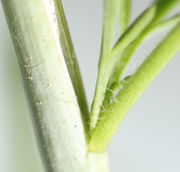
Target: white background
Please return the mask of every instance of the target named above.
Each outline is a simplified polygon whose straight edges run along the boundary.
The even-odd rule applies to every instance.
[[[177,55],[168,65],[146,91],[126,117],[117,134],[114,138],[109,148],[111,172],[180,172],[180,166],[180,90],[180,55]],[[16,58],[2,9],[0,5],[0,172],[43,172],[36,146],[32,130],[26,103],[24,96],[20,73],[17,65]],[[102,14],[102,0],[64,0],[64,5],[69,24],[79,61],[82,73],[89,102],[89,105],[92,100],[96,77],[99,54],[101,36]],[[132,72],[140,63],[145,56],[152,50],[154,46],[163,35],[163,34],[154,37],[144,45],[137,53],[133,62],[130,66],[129,71]],[[134,0],[133,18],[135,18],[144,8],[150,4],[151,0]]]

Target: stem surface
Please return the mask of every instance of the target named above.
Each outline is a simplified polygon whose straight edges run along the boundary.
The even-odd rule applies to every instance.
[[[61,30],[59,30],[58,23],[55,12],[55,4],[53,0],[49,1],[50,0],[2,0],[2,2],[15,48],[24,81],[27,94],[31,107],[32,113],[32,119],[35,125],[37,137],[44,162],[46,171],[51,172],[80,172],[84,167],[86,159],[86,140],[80,111],[73,87],[66,64],[62,48],[59,37]]]

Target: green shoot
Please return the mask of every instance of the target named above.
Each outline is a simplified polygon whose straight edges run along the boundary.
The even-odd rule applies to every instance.
[[[91,123],[93,127],[95,126],[98,119],[99,112],[103,101],[107,86],[112,69],[113,66],[117,61],[116,57],[117,58],[119,54],[118,51],[123,51],[124,48],[139,35],[144,28],[148,25],[153,18],[155,14],[155,7],[150,7],[152,8],[147,9],[137,20],[128,30],[128,31],[123,34],[122,39],[119,40],[116,44],[112,51],[113,52],[107,52],[100,60],[98,79],[97,84],[96,91],[94,99],[92,108],[92,112]],[[116,55],[114,55],[112,57],[112,53]]]
[[[118,94],[114,99],[112,103],[105,107],[105,111],[101,113],[99,117],[100,119],[97,124],[96,128],[93,130],[92,135],[89,146],[89,150],[95,152],[102,152],[106,150],[109,143],[121,122],[126,114],[142,93],[148,86],[151,82],[157,75],[180,49],[180,39],[176,39],[180,37],[180,25],[179,23],[168,35],[149,56],[142,64],[137,70],[128,80],[123,86],[123,87]]]

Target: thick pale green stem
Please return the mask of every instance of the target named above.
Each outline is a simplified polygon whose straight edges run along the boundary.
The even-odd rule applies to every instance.
[[[44,0],[2,0],[2,2],[13,40],[21,69],[32,111],[32,118],[34,122],[39,142],[39,147],[43,156],[46,171],[51,172],[80,172],[84,167],[86,159],[86,144],[84,131],[82,123],[81,114],[65,61],[62,50],[59,38],[60,31],[55,13],[54,1]]]

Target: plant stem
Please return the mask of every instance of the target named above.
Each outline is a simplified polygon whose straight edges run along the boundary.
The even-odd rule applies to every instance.
[[[132,106],[137,100],[142,93],[148,86],[151,82],[157,75],[180,49],[180,35],[180,24],[178,24],[167,36],[159,45],[149,56],[141,65],[137,70],[125,84],[122,89],[111,104],[109,104],[105,107],[105,111],[100,114],[100,119],[97,124],[96,128],[92,131],[92,135],[91,140],[89,144],[89,150],[93,152],[104,152],[107,148],[108,145],[116,131],[118,127],[129,110]]]
[[[87,163],[86,167],[85,172],[109,172],[108,160],[108,156],[106,152],[100,153],[94,153],[90,152],[88,155],[87,159]]]
[[[61,44],[63,49],[63,52],[67,66],[72,82],[78,101],[81,110],[83,121],[84,119],[84,126],[85,128],[87,133],[88,133],[89,125],[88,126],[89,116],[90,118],[89,113],[88,106],[82,80],[80,71],[76,56],[75,52],[71,38],[70,32],[69,31],[68,26],[64,12],[63,6],[61,0],[54,0],[56,9],[55,9],[59,27],[61,32],[60,37]]]
[[[86,140],[81,117],[81,113],[78,104],[68,71],[63,53],[62,46],[59,39],[59,34],[61,34],[61,29],[59,31],[57,19],[55,13],[55,6],[54,1],[44,0],[2,0],[2,2],[11,34],[15,47],[23,77],[28,98],[31,106],[32,114],[32,119],[35,125],[37,137],[44,162],[46,172],[80,172],[84,166],[86,159]]]
[[[93,102],[91,119],[92,129],[92,131],[95,127],[99,117],[99,113],[101,108],[102,108],[102,105],[106,91],[108,82],[111,74],[112,72],[113,67],[118,61],[119,54],[127,47],[129,43],[133,41],[144,29],[151,21],[153,18],[156,11],[156,7],[152,6],[143,13],[131,26],[124,34],[121,39],[119,39],[112,51],[103,56],[103,57],[100,62],[98,76],[96,88],[96,90]]]

